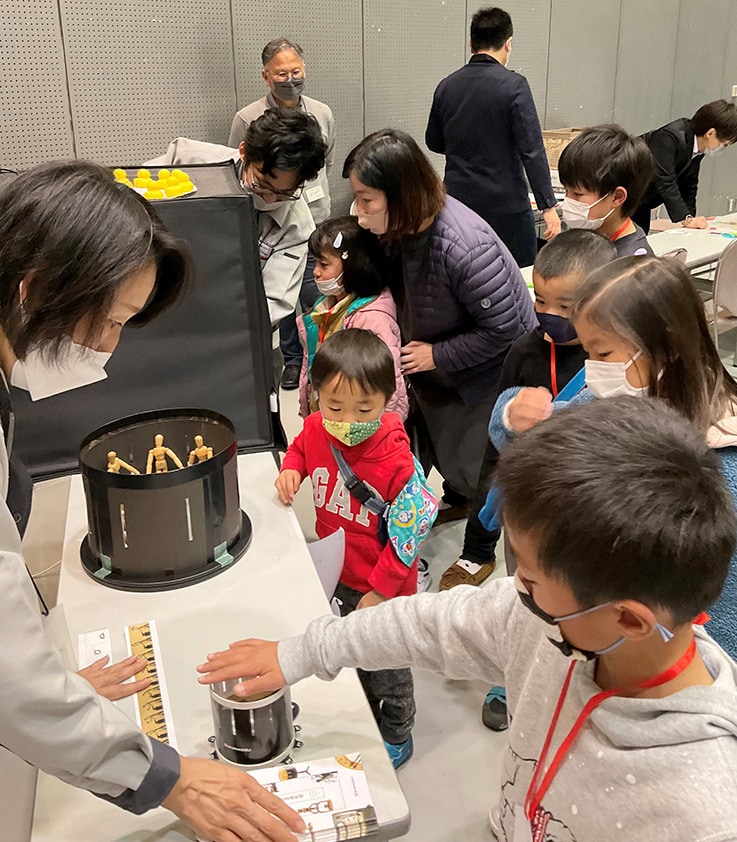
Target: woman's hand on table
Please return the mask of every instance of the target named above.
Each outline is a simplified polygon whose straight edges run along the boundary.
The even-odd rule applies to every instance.
[[[247,696],[252,694],[280,689],[287,684],[280,667],[277,652],[278,642],[258,639],[246,639],[231,643],[229,649],[208,655],[206,662],[197,666],[197,671],[204,675],[197,680],[202,684],[211,684],[222,681],[243,678],[244,680],[233,688],[233,693],[238,696]]]
[[[306,829],[303,820],[278,797],[269,792],[245,772],[214,761],[198,758],[181,757],[180,778],[161,805],[176,815],[202,838],[216,842],[296,842],[293,832],[302,832]]]
[[[91,684],[97,693],[112,701],[128,697],[148,687],[151,681],[148,677],[141,680],[129,683],[123,683],[146,668],[146,659],[136,656],[131,656],[108,667],[109,656],[104,656],[85,668],[78,671],[78,674]]]
[[[360,600],[357,605],[356,610],[358,610],[375,606],[387,601],[387,597],[374,590],[372,590],[365,594]]]
[[[403,375],[409,375],[421,372],[434,370],[436,366],[434,362],[432,350],[432,344],[418,341],[412,341],[402,347],[400,357],[401,371]]]
[[[298,471],[288,469],[280,472],[275,482],[275,486],[280,500],[284,505],[288,505],[292,503],[295,495],[299,489],[302,481],[302,477]]]
[[[505,418],[511,431],[517,433],[524,432],[552,415],[552,407],[553,397],[550,391],[544,387],[528,387],[520,390],[517,394],[509,403],[505,409]]]

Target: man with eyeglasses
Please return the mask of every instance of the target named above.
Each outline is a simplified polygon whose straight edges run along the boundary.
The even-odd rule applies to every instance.
[[[326,146],[320,127],[314,117],[298,109],[269,109],[249,125],[245,139],[235,148],[180,137],[170,144],[164,155],[147,163],[151,166],[165,166],[220,162],[231,159],[236,161],[239,180],[252,196],[257,215],[258,244],[262,278],[272,326],[275,330],[280,321],[295,311],[307,260],[307,242],[315,226],[304,196],[306,185],[315,178],[325,162]],[[278,333],[274,333],[274,348],[278,348]]]
[[[325,165],[314,179],[305,184],[303,194],[316,225],[330,217],[331,206],[328,182],[328,175],[332,167],[335,135],[334,119],[330,106],[302,94],[305,84],[305,66],[303,49],[289,38],[281,37],[269,42],[262,51],[262,77],[269,90],[266,96],[240,109],[233,119],[228,146],[237,147],[245,140],[248,125],[270,108],[296,109],[314,116],[320,126],[327,148]],[[296,328],[296,317],[294,313],[282,320],[280,327],[281,347],[284,358],[284,369],[281,380],[283,389],[297,389],[303,353]],[[319,296],[313,277],[314,260],[309,256],[300,295],[300,302],[304,311],[310,309]]]

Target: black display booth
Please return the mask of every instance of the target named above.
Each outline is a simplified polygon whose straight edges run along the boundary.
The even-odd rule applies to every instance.
[[[155,203],[156,210],[168,229],[188,243],[195,263],[195,277],[190,291],[170,310],[143,328],[125,328],[119,345],[106,367],[107,379],[95,384],[32,403],[26,391],[13,388],[13,405],[16,417],[14,449],[36,480],[78,471],[80,444],[90,432],[117,419],[139,413],[174,408],[199,407],[221,413],[234,423],[239,453],[285,448],[285,437],[279,421],[272,352],[272,332],[260,271],[256,217],[251,198],[241,189],[232,162],[220,164],[180,167],[189,173],[198,191],[190,196]]]

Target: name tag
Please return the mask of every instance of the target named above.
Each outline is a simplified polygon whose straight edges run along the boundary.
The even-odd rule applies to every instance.
[[[325,197],[325,193],[323,187],[319,185],[314,186],[305,190],[305,196],[308,203],[314,202]]]

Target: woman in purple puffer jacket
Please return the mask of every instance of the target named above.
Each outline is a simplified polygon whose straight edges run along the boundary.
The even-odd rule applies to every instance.
[[[518,267],[507,248],[483,219],[457,200],[446,195],[444,185],[412,137],[398,130],[386,129],[369,135],[349,154],[342,174],[350,179],[359,224],[375,233],[402,263],[392,287],[403,341],[401,360],[403,374],[409,378],[414,406],[413,442],[426,470],[433,464],[445,479],[439,522],[466,516],[480,484],[479,472],[487,440],[487,428],[502,362],[513,340],[537,324],[532,301]],[[479,584],[493,572],[493,549],[484,544],[486,532],[480,528],[467,530],[463,555],[442,575],[441,590],[462,583]]]

